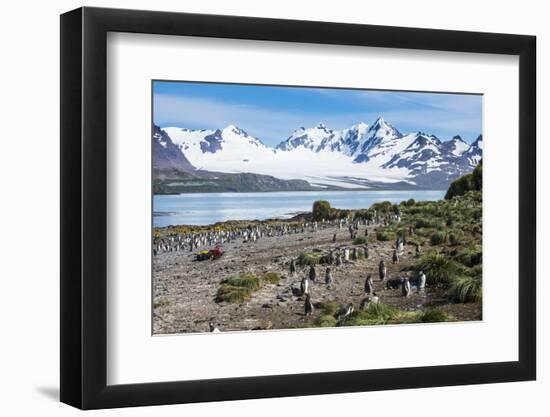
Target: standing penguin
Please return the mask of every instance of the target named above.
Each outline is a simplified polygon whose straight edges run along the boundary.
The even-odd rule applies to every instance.
[[[311,264],[309,271],[309,279],[313,282],[315,281],[316,277],[316,271],[314,266],[312,265]]]
[[[371,274],[369,274],[366,279],[365,281],[364,290],[366,294],[370,294],[374,292],[374,285],[373,283]]]
[[[380,297],[374,292],[370,295],[366,297],[361,301],[360,306],[360,310],[366,310],[371,303],[374,304],[379,304]]]
[[[290,263],[290,274],[292,275],[296,272],[296,268],[294,259],[292,259]]]
[[[419,291],[421,291],[425,289],[426,279],[426,275],[422,272],[424,271],[420,271],[419,274],[417,287]]]
[[[395,264],[399,262],[399,258],[398,255],[397,250],[394,250],[393,253],[392,259],[392,263]]]
[[[379,277],[380,281],[383,281],[385,279],[387,270],[386,267],[385,263],[382,259],[379,264]]]
[[[364,255],[365,259],[368,259],[369,257],[369,251],[368,246],[365,246],[364,249]]]
[[[352,253],[351,259],[354,261],[357,261],[358,257],[357,247],[354,247]]]
[[[350,260],[350,252],[349,248],[345,248],[344,251],[344,261],[347,262]]]
[[[402,296],[408,297],[410,294],[411,287],[410,286],[410,282],[408,278],[401,278],[401,292]]]
[[[339,253],[337,253],[335,261],[336,266],[340,266],[342,265],[342,261],[341,254]]]
[[[403,239],[400,239],[396,248],[399,253],[403,252],[404,250],[404,243],[405,243]]]
[[[312,303],[310,294],[307,294],[306,299],[304,305],[305,316],[308,316],[312,314],[314,310],[314,308],[313,303]]]
[[[308,294],[309,292],[309,281],[307,277],[304,277],[301,282],[300,285],[301,294],[302,296]]]
[[[332,276],[331,269],[329,266],[327,269],[326,267],[325,280],[326,285],[330,286],[333,282],[333,278]]]
[[[215,333],[216,333],[220,332],[219,328],[217,328],[211,321],[209,324],[209,328],[210,332]]]
[[[416,254],[418,257],[421,253],[421,249],[420,244],[416,244]]]
[[[337,313],[336,315],[336,319],[337,321],[341,321],[350,315],[354,310],[353,304],[351,303],[350,303],[345,307],[341,308]]]
[[[335,233],[334,233],[332,238],[332,242],[335,243],[337,238],[337,234]]]

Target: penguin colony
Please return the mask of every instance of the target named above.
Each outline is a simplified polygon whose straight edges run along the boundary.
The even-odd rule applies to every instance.
[[[303,313],[306,318],[314,314],[315,308],[313,285],[324,285],[330,290],[337,279],[346,279],[334,275],[334,269],[348,263],[354,263],[362,258],[366,260],[371,258],[368,244],[360,245],[334,247],[339,235],[347,234],[340,229],[346,230],[351,241],[357,238],[361,226],[365,227],[363,231],[365,237],[369,236],[368,226],[382,224],[387,225],[391,219],[399,221],[399,215],[380,217],[375,216],[373,220],[365,218],[352,221],[345,219],[317,222],[309,222],[277,223],[273,224],[263,223],[241,227],[236,227],[226,230],[203,230],[185,233],[170,233],[162,237],[154,237],[152,255],[156,257],[165,253],[185,251],[193,252],[232,242],[252,243],[273,237],[302,234],[337,227],[337,231],[329,238],[334,244],[325,255],[324,282],[318,283],[318,266],[311,265],[305,274],[298,269],[294,258],[288,263],[288,271],[291,277],[300,274],[304,274],[299,281],[299,293],[303,300]],[[388,277],[386,261],[382,258],[378,262],[378,279],[380,283],[375,285],[371,272],[367,274],[364,283],[364,296],[357,308],[366,309],[371,303],[376,304],[381,302],[380,296],[376,293],[376,288],[398,289],[402,297],[409,297],[411,293],[411,280],[409,276]],[[398,264],[406,242],[404,237],[399,237],[394,244],[391,259],[391,264]],[[348,303],[337,312],[336,318],[340,322],[354,312],[354,303]],[[424,291],[426,284],[426,275],[421,271],[415,279],[417,291]],[[209,332],[216,333],[223,331],[214,322],[209,322]],[[416,245],[415,252],[420,254],[420,247]]]

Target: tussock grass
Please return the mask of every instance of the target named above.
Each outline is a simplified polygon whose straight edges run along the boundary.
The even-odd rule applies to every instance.
[[[329,302],[325,303],[320,303],[319,308],[324,315],[330,315],[334,316],[339,310],[341,307],[340,303],[334,302]]]
[[[280,281],[281,277],[279,273],[275,272],[267,272],[262,276],[261,280],[263,283],[274,284],[278,284]]]
[[[313,327],[336,327],[396,324],[427,323],[444,322],[453,320],[453,317],[438,308],[432,308],[427,310],[416,312],[412,312],[404,311],[384,303],[374,304],[370,303],[365,310],[356,310],[339,322],[335,317],[341,307],[339,303],[332,302],[330,303],[323,303],[318,306],[322,313],[313,323]]]
[[[440,220],[428,219],[429,218],[420,217],[415,221],[414,226],[417,229],[427,228],[432,229],[438,229],[442,228],[442,223]]]
[[[321,263],[322,255],[321,253],[317,252],[312,252],[308,253],[300,253],[300,254],[297,259],[296,263],[299,265],[304,266],[312,266]]]
[[[250,300],[254,292],[258,290],[263,286],[267,284],[277,284],[280,280],[280,275],[275,272],[268,272],[260,276],[250,273],[236,275],[221,281],[215,299],[216,302],[241,303]]]
[[[460,271],[460,268],[458,264],[444,255],[434,252],[429,252],[420,258],[413,267],[416,272],[423,271],[426,275],[428,285],[443,284],[449,284],[457,277]]]
[[[353,244],[356,245],[362,245],[367,243],[367,238],[362,236],[358,236],[353,240]]]
[[[422,323],[434,323],[450,321],[452,317],[440,309],[436,308],[432,308],[427,310],[420,312],[416,314],[416,321]]]
[[[467,276],[463,276],[455,280],[451,285],[449,289],[449,295],[452,300],[461,303],[481,301],[482,297],[482,282],[481,275],[475,277]]]
[[[248,288],[254,291],[260,288],[261,286],[260,278],[255,275],[250,273],[245,274],[233,276],[222,281],[221,283],[229,286],[240,287]]]
[[[378,241],[388,241],[392,240],[392,235],[390,232],[384,231],[377,231],[376,233],[376,237]]]
[[[482,253],[481,246],[476,247],[466,247],[459,251],[455,258],[458,262],[467,267],[473,267],[481,264],[482,260]]]
[[[462,244],[462,243],[464,239],[464,233],[460,230],[456,229],[451,231],[448,235],[448,240],[450,245],[455,246]]]
[[[430,242],[432,246],[439,245],[440,245],[446,242],[447,239],[445,238],[447,237],[445,233],[439,231],[434,233],[430,236]]]
[[[328,314],[324,314],[320,316],[315,320],[314,325],[317,327],[336,327],[337,323],[337,321],[334,317],[333,315]]]
[[[242,303],[249,300],[252,295],[252,291],[250,288],[244,287],[233,286],[225,284],[222,284],[218,289],[215,301],[219,303],[221,302],[236,303]]]
[[[400,310],[394,307],[381,303],[375,304],[371,303],[365,310],[356,310],[347,317],[337,324],[337,326],[359,326],[370,325],[387,324],[400,316]]]

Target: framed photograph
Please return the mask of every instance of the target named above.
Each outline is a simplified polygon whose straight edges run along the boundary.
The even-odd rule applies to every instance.
[[[536,376],[536,336],[535,37],[529,36],[228,16],[91,8],[81,8],[61,15],[61,401],[83,409],[104,408],[533,380]]]

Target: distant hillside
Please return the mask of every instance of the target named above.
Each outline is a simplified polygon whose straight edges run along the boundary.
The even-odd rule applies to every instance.
[[[445,196],[445,199],[450,199],[454,197],[463,195],[470,191],[482,191],[482,160],[480,160],[479,163],[472,173],[463,176],[452,182]]]

